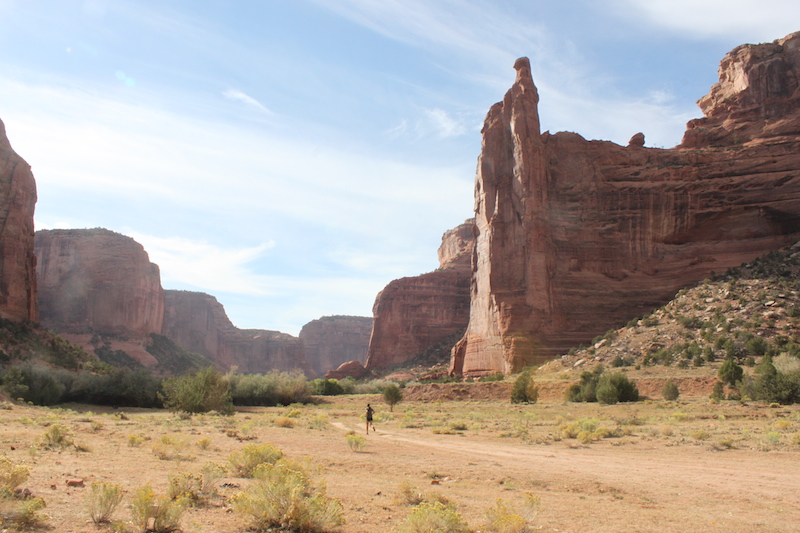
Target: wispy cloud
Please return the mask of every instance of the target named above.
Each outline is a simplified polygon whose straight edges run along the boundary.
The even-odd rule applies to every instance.
[[[639,17],[651,25],[702,38],[710,38],[734,36],[738,39],[743,35],[756,42],[768,42],[798,30],[798,21],[800,21],[800,3],[794,1],[778,0],[637,0],[615,0],[620,12]]]
[[[275,293],[274,285],[268,276],[258,274],[248,266],[264,255],[266,251],[274,247],[275,243],[271,241],[247,248],[222,248],[203,241],[195,241],[180,237],[164,237],[144,234],[129,228],[124,232],[145,247],[151,261],[159,265],[163,284],[167,286],[176,282],[196,287],[201,290],[212,293],[217,292],[266,296]]]
[[[437,108],[433,109],[425,109],[425,115],[427,124],[431,125],[438,136],[442,138],[448,138],[464,134],[467,130],[463,123],[455,119],[446,111],[442,109]]]
[[[274,114],[266,107],[262,103],[241,91],[234,89],[228,89],[223,94],[224,97],[230,100],[238,101],[268,114]]]

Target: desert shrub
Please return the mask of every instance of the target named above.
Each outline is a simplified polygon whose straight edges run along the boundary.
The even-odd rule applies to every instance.
[[[662,389],[662,395],[664,399],[668,401],[672,401],[677,400],[680,395],[679,387],[671,380],[667,380],[664,385]]]
[[[337,379],[315,379],[310,383],[313,394],[318,395],[340,395],[344,394],[344,389]]]
[[[162,385],[164,393],[160,395],[165,407],[171,411],[180,411],[188,413],[198,413],[214,411],[224,414],[233,414],[233,406],[228,379],[212,367],[208,367],[186,376],[166,379]]]
[[[722,400],[724,397],[724,384],[722,381],[718,381],[714,384],[710,398],[713,400]]]
[[[788,374],[779,373],[773,363],[771,355],[765,355],[755,371],[757,377],[752,383],[748,381],[745,392],[754,399],[782,404],[790,404],[800,402],[800,371]]]
[[[64,448],[73,445],[69,430],[66,426],[59,424],[52,424],[41,437],[42,446],[52,449],[55,448]]]
[[[272,372],[264,375],[249,374],[245,375],[235,374],[229,374],[228,378],[231,385],[231,394],[234,405],[261,405],[265,406],[288,405],[295,403],[308,403],[313,392],[312,386],[302,373]]]
[[[142,530],[151,533],[171,533],[180,531],[180,520],[187,507],[187,501],[182,498],[175,500],[163,495],[157,495],[148,482],[145,486],[137,488],[133,494],[131,510],[134,524]]]
[[[743,369],[729,356],[723,363],[718,372],[718,377],[722,382],[731,386],[735,386],[737,382],[741,381],[743,376]]]
[[[123,499],[124,493],[121,485],[113,483],[103,482],[97,482],[92,484],[86,498],[88,510],[91,520],[96,524],[108,523],[119,506]]]
[[[144,443],[145,438],[139,435],[132,434],[127,437],[127,447],[139,447]]]
[[[315,485],[303,466],[281,459],[274,464],[264,463],[255,470],[254,475],[255,482],[242,492],[235,496],[232,503],[235,511],[248,519],[250,528],[260,532],[275,529],[303,532],[322,532],[343,524],[342,507],[340,501],[326,497],[324,484]]]
[[[295,422],[292,418],[288,417],[279,417],[275,419],[274,423],[277,427],[286,428],[295,428]]]
[[[800,358],[784,353],[773,358],[772,362],[778,372],[782,374],[789,374],[797,372],[800,372]]]
[[[45,527],[43,517],[38,512],[47,507],[44,499],[40,497],[36,497],[23,500],[15,500],[7,498],[0,498],[0,524],[4,527],[3,531],[28,531]]]
[[[187,503],[193,506],[203,505],[212,499],[217,496],[216,484],[223,474],[225,469],[214,463],[206,463],[203,467],[200,473],[193,474],[193,473],[182,472],[169,475],[169,485],[167,495],[171,500],[185,499]]]
[[[15,400],[23,397],[28,393],[29,388],[21,371],[18,367],[10,367],[2,377],[2,389],[8,397]]]
[[[402,400],[403,396],[402,392],[398,386],[398,385],[392,383],[386,386],[383,391],[383,396],[384,402],[390,406],[390,411],[393,411],[393,407]]]
[[[187,439],[170,435],[162,435],[159,440],[153,443],[152,450],[157,459],[164,460],[189,461],[194,460],[194,456],[191,455],[190,448],[190,444]]]
[[[425,501],[425,497],[424,493],[406,481],[403,481],[399,486],[396,501],[402,505],[417,505]]]
[[[635,384],[628,379],[627,375],[621,372],[616,372],[600,376],[596,390],[596,398],[600,403],[609,404],[614,404],[618,402],[634,402],[639,400],[639,393]]]
[[[573,384],[566,392],[566,400],[573,402],[597,402],[596,391],[600,377],[604,370],[603,365],[599,365],[592,371],[584,371],[578,384]]]
[[[80,373],[75,375],[68,390],[64,395],[64,401],[70,401],[103,405],[126,407],[161,407],[161,402],[158,397],[158,392],[161,386],[161,379],[154,376],[144,368],[131,369],[127,368],[117,368],[104,374],[96,374]]]
[[[30,471],[29,467],[15,463],[3,454],[0,458],[0,497],[7,496],[13,494],[14,490],[26,481],[30,475]]]
[[[20,367],[20,371],[23,377],[24,383],[28,388],[22,397],[25,401],[40,405],[47,406],[55,404],[61,401],[66,387],[56,378],[57,370],[45,367],[35,366],[31,364],[25,364]]]
[[[531,493],[526,493],[526,498],[524,504],[518,509],[511,509],[502,499],[498,499],[493,507],[490,507],[484,514],[486,522],[485,531],[496,533],[523,533],[530,531],[529,526],[538,513],[540,506],[540,497]]]
[[[346,441],[351,450],[355,452],[359,452],[363,450],[366,445],[366,439],[363,435],[352,433],[348,433],[346,436]]]
[[[496,372],[496,373],[483,376],[479,379],[479,382],[496,382],[504,380],[505,376],[502,372]]]
[[[523,371],[517,378],[512,389],[511,396],[511,403],[536,403],[538,400],[539,390],[534,381],[533,378],[534,369],[529,368]]]
[[[398,529],[402,533],[469,533],[469,528],[467,524],[452,505],[446,505],[440,502],[423,502],[415,507],[409,515],[404,524]]]
[[[745,346],[747,352],[753,355],[764,355],[767,351],[769,344],[761,337],[755,336],[746,341]]]
[[[229,470],[238,477],[248,478],[252,477],[254,472],[257,467],[264,463],[273,464],[283,457],[283,452],[270,444],[253,444],[246,445],[240,450],[232,453],[228,458]]]

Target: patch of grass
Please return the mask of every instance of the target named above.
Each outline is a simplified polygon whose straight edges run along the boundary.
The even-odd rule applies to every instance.
[[[156,457],[162,460],[190,461],[195,459],[189,450],[190,446],[189,442],[185,438],[177,437],[170,435],[162,435],[160,439],[153,444],[152,450]]]
[[[271,444],[249,444],[244,446],[241,450],[234,452],[228,458],[229,469],[235,476],[239,477],[248,478],[252,477],[256,468],[263,464],[273,464],[283,457],[283,452]]]
[[[296,423],[292,418],[288,417],[279,417],[273,422],[277,427],[286,428],[294,428]]]

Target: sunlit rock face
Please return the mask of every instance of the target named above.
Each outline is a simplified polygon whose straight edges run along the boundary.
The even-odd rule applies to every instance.
[[[312,321],[304,325],[299,334],[300,339],[304,348],[306,361],[318,376],[323,376],[329,371],[337,369],[341,364],[352,361],[357,361],[363,364],[366,360],[373,321],[372,317],[340,316],[326,316]]]
[[[627,148],[607,141],[588,141],[576,133],[540,133],[538,98],[527,58],[516,62],[517,79],[502,101],[491,108],[485,120],[475,185],[476,241],[472,265],[470,317],[466,334],[453,349],[450,369],[453,374],[477,375],[500,371],[507,373],[541,362],[664,304],[681,288],[800,239],[800,32],[770,44],[740,46],[726,56],[720,67],[720,81],[699,103],[706,117],[689,122],[682,144],[673,149],[646,148],[643,136],[635,134]]]
[[[368,370],[400,365],[427,352],[442,343],[451,343],[460,336],[467,324],[469,315],[471,263],[474,241],[474,223],[472,219],[445,233],[438,254],[440,265],[438,270],[418,276],[394,280],[378,294],[373,309],[374,322],[366,365]]]
[[[150,262],[149,257],[141,245],[129,237],[104,229],[41,230],[35,233],[35,252],[38,259],[37,272],[39,289],[40,317],[42,324],[58,332],[145,336],[151,333],[161,334],[164,312],[164,297],[158,266]]]
[[[37,199],[36,186],[30,167],[21,157],[14,152],[6,135],[4,123],[0,120],[0,317],[17,321],[27,320],[38,321],[37,281],[36,276],[36,259],[34,251],[34,210]]]
[[[239,373],[259,373],[300,371],[310,377],[314,376],[314,372],[306,362],[302,343],[299,338],[277,331],[254,329],[239,329],[231,323],[222,305],[212,296],[201,292],[168,290],[165,293],[165,309],[163,334],[171,339],[184,349],[207,356],[221,368],[226,370],[236,367]]]

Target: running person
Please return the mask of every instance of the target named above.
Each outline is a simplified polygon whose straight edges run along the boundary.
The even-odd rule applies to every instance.
[[[377,432],[374,425],[373,420],[374,409],[367,403],[366,414],[366,433],[368,434],[371,425],[373,432]]]

